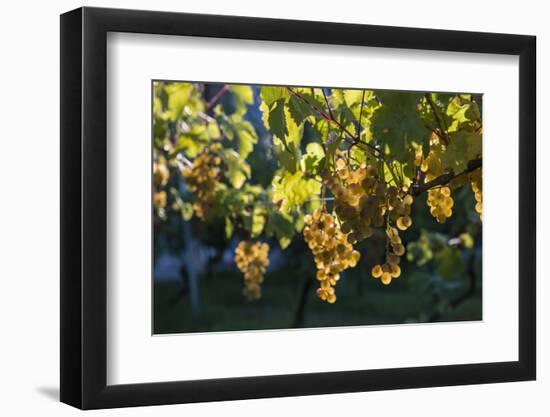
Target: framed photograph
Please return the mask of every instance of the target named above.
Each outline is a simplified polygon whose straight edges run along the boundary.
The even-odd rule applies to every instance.
[[[93,8],[84,7],[61,15],[61,401],[85,409],[534,380],[536,375],[535,37],[530,36],[256,18]]]

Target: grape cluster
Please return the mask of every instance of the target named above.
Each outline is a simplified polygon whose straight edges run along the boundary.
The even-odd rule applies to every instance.
[[[382,201],[385,190],[383,184],[376,179],[374,167],[364,165],[354,170],[342,159],[337,159],[335,173],[325,175],[326,184],[335,197],[335,213],[342,222],[341,229],[347,236],[349,243],[353,244],[373,235],[372,226],[379,226],[383,224],[383,206]]]
[[[155,158],[153,165],[153,204],[155,208],[159,211],[159,216],[163,217],[165,208],[167,204],[167,193],[163,189],[167,184],[169,180],[170,173],[168,168],[164,159],[159,158]]]
[[[412,224],[412,220],[410,216],[411,212],[411,207],[414,200],[412,196],[404,191],[392,186],[390,186],[387,191],[386,196],[386,205],[388,216],[388,220],[395,223],[398,229],[403,231],[408,229]]]
[[[453,212],[452,209],[454,202],[451,196],[451,189],[448,187],[439,187],[441,188],[431,189],[428,192],[427,204],[430,208],[430,212],[432,216],[436,219],[438,223],[445,223],[446,219],[451,217]]]
[[[405,230],[412,225],[410,214],[413,197],[404,190],[393,186],[389,186],[378,178],[375,168],[371,165],[362,164],[359,168],[354,169],[341,158],[336,161],[336,175],[325,175],[326,184],[335,197],[335,211],[342,223],[341,229],[344,233],[348,233],[348,240],[353,244],[371,236],[373,232],[371,227],[383,227],[386,213],[391,221],[396,221],[400,230]]]
[[[240,271],[244,274],[244,285],[243,294],[249,301],[258,300],[261,296],[261,284],[263,281],[265,273],[269,264],[269,245],[266,243],[247,241],[241,241],[235,250],[235,262]]]
[[[334,217],[328,213],[323,209],[317,209],[310,215],[306,215],[304,219],[306,225],[303,232],[304,238],[314,256],[315,262],[317,269],[317,278],[320,282],[320,286],[317,290],[317,294],[320,299],[329,303],[334,303],[336,300],[335,286],[340,278],[340,273],[349,268],[355,267],[360,259],[360,253],[354,249],[347,236],[340,228],[336,222]]]
[[[386,262],[381,265],[379,264],[374,266],[371,271],[372,278],[380,278],[382,283],[385,285],[389,285],[393,278],[398,278],[401,274],[401,270],[399,265],[401,256],[403,256],[405,252],[405,248],[399,235],[399,232],[397,228],[387,225],[386,230],[387,241]]]
[[[159,209],[163,209],[166,207],[167,201],[167,193],[164,191],[155,191],[153,197],[153,203],[155,208]]]
[[[482,219],[482,170],[483,169],[479,168],[469,174],[469,178],[471,185],[472,190],[474,193],[476,203],[475,207],[475,211],[479,214],[481,221]]]
[[[208,213],[208,209],[212,203],[215,197],[216,186],[218,182],[219,166],[221,163],[221,159],[206,149],[193,161],[192,166],[183,168],[182,174],[189,189],[195,196],[195,200],[193,207],[196,215],[201,219],[206,219]]]
[[[164,160],[159,159],[153,163],[153,174],[154,186],[158,189],[162,188],[168,183],[169,177],[169,171],[167,166]]]
[[[444,186],[439,188],[435,188],[428,190],[428,194],[427,203],[430,208],[430,214],[436,219],[438,223],[443,223],[452,216],[452,208],[454,204],[451,194],[451,188]],[[425,180],[430,181],[443,173],[441,160],[438,153],[431,151],[421,165],[421,169],[425,174]]]
[[[396,186],[387,184],[380,179],[375,168],[371,165],[363,164],[356,168],[351,167],[343,158],[339,158],[335,165],[335,174],[324,176],[325,181],[335,198],[334,210],[338,218],[342,221],[341,230],[347,237],[348,243],[353,244],[371,236],[375,227],[381,227],[386,224],[386,238],[387,246],[392,248],[386,257],[386,263],[373,267],[372,275],[378,278],[383,276],[382,282],[387,285],[394,278],[400,276],[399,257],[406,253],[399,234],[399,230],[405,230],[412,226],[411,211],[413,198],[405,187],[400,188]],[[395,227],[389,225],[394,223]]]

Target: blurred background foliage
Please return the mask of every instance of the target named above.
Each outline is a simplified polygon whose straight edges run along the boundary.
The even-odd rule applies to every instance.
[[[430,151],[430,138],[436,134],[448,140],[441,156],[445,172],[458,173],[468,168],[470,160],[481,155],[481,131],[474,121],[481,120],[482,96],[454,94],[272,87],[157,81],[152,86],[153,104],[154,333],[169,333],[408,323],[445,321],[478,320],[482,319],[482,237],[480,216],[474,209],[474,192],[464,181],[453,185],[453,216],[440,224],[430,213],[426,191],[417,195],[412,206],[412,226],[400,234],[407,251],[401,263],[401,277],[386,286],[371,277],[371,268],[383,259],[386,245],[384,233],[377,233],[353,246],[362,254],[357,266],[344,271],[338,284],[338,302],[329,305],[316,296],[315,266],[311,252],[301,235],[305,215],[318,208],[322,199],[318,178],[323,169],[332,169],[328,160],[342,151],[353,153],[354,160],[367,163],[374,157],[342,140],[344,128],[359,141],[382,151],[394,168],[399,170],[396,186],[412,187],[424,178],[418,164],[418,155],[425,158]],[[261,288],[261,298],[250,302],[243,297],[243,275],[234,264],[234,251],[239,241],[251,239],[269,243],[269,264]],[[181,173],[207,151],[219,158],[213,190],[198,208],[197,197]],[[382,164],[382,171],[390,182],[389,169]],[[332,207],[329,195],[326,206]]]

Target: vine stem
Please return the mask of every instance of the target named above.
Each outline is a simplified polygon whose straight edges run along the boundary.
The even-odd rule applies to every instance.
[[[359,124],[357,132],[357,137],[360,138],[361,133],[363,129],[362,128],[362,117],[364,102],[365,94],[365,90],[362,90],[362,95],[360,108],[359,119]]]
[[[322,93],[328,109],[331,120],[336,120],[334,117],[333,113],[328,101],[324,88],[321,88]]]
[[[332,115],[332,111],[330,107],[326,96],[324,90],[322,90],[327,104],[329,113],[327,113],[311,102],[305,97],[291,88],[290,87],[286,87],[289,92],[308,105],[326,120],[334,124],[349,137],[342,136],[350,146],[354,146],[359,144],[365,146],[364,150],[370,150],[374,157],[382,160],[386,165],[391,174],[396,185],[399,183],[392,169],[390,162],[386,159],[381,150],[380,150],[368,142],[361,141],[359,137],[354,136],[351,132],[336,119]]]
[[[180,153],[179,153],[177,157],[178,158],[187,166],[192,168],[193,164],[190,160]]]
[[[289,92],[296,97],[307,104],[311,107],[326,120],[329,121],[334,122],[338,125],[343,129],[345,128],[338,122],[319,108],[313,103],[312,103],[307,99],[303,96],[289,87],[286,87]]]
[[[206,110],[208,110],[213,107],[213,106],[229,89],[228,85],[224,85],[221,89],[217,91],[215,95],[206,103]]]
[[[447,130],[443,122],[440,118],[435,105],[429,93],[425,93],[425,97],[433,113],[439,128],[440,132],[441,133],[437,135],[441,138],[445,145],[449,145],[449,139],[447,134]],[[434,131],[434,133],[436,133],[437,134],[438,133]]]

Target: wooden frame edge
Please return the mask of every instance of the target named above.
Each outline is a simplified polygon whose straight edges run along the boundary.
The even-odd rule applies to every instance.
[[[536,143],[536,38],[531,36],[466,32],[267,19],[111,9],[82,8],[61,15],[61,309],[61,401],[81,409],[104,408],[335,393],[532,380],[536,378],[536,234]],[[518,55],[520,60],[520,173],[520,266],[519,303],[519,361],[510,362],[269,376],[106,386],[106,181],[106,34],[110,31],[135,32],[303,42],[421,49],[510,54]]]

